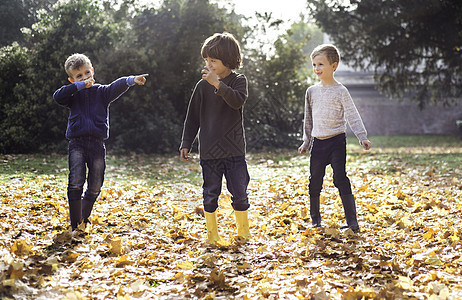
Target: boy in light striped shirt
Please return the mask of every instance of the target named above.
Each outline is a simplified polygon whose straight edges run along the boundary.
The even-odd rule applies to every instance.
[[[355,201],[350,182],[345,170],[346,160],[346,123],[348,122],[352,130],[365,150],[371,149],[371,143],[367,137],[367,133],[360,116],[346,87],[337,81],[334,76],[340,60],[340,56],[336,46],[324,44],[315,48],[311,54],[313,69],[320,82],[308,88],[306,92],[303,143],[298,150],[301,155],[310,151],[310,181],[309,185],[310,203],[310,213],[313,227],[321,227],[320,203],[319,199],[322,187],[326,166],[330,164],[333,170],[333,182],[339,191],[345,213],[347,225],[341,228],[350,228],[355,232],[359,231]]]

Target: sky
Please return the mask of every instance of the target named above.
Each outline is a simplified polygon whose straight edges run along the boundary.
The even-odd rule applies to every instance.
[[[266,39],[269,45],[281,34],[285,32],[289,28],[292,23],[300,19],[300,13],[306,11],[306,0],[211,0],[211,2],[215,2],[221,7],[230,8],[234,6],[236,13],[249,17],[255,17],[255,12],[264,13],[272,13],[273,20],[280,19],[284,21],[277,29],[267,29],[264,39]],[[256,25],[252,22],[256,22],[255,18],[249,20],[249,25]],[[270,51],[270,49],[261,49],[264,51]],[[267,47],[271,49],[271,46]]]
[[[279,28],[278,30],[271,29],[266,32],[268,40],[272,41],[280,34],[285,32],[293,22],[300,20],[300,13],[306,12],[306,0],[210,0],[210,2],[217,3],[220,7],[224,7],[230,9],[234,6],[236,13],[249,17],[254,17],[257,10],[260,13],[271,12],[274,20],[279,19],[283,20],[284,22]],[[160,4],[164,0],[145,0],[143,1]],[[255,18],[249,20],[249,25],[254,25],[251,21],[255,22]]]
[[[306,2],[305,0],[235,0],[231,1],[221,0],[216,0],[216,2],[220,4],[228,2],[234,4],[236,12],[243,15],[248,16],[253,16],[255,13],[255,11],[262,12],[272,12],[274,17],[282,19],[286,21],[290,19],[294,20],[298,19],[299,13],[305,10]]]
[[[215,2],[224,7],[230,7],[230,5],[234,5],[236,13],[249,17],[254,17],[257,10],[260,13],[271,12],[274,19],[282,19],[287,27],[295,21],[299,20],[299,16],[301,12],[306,11],[306,0],[215,0]],[[283,30],[286,27],[282,26]]]
[[[236,12],[245,16],[250,17],[254,16],[256,11],[261,13],[268,12],[272,12],[272,16],[275,18],[280,18],[289,24],[298,19],[300,13],[305,10],[306,4],[306,0],[211,0],[211,2],[219,3],[219,6],[226,7],[230,7],[234,5]],[[143,0],[146,2],[157,3],[161,3],[163,0]]]

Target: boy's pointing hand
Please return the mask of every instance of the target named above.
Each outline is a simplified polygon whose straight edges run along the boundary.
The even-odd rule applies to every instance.
[[[139,85],[143,85],[145,84],[147,79],[145,77],[149,76],[149,74],[141,74],[143,75],[139,75],[134,78],[134,82]]]

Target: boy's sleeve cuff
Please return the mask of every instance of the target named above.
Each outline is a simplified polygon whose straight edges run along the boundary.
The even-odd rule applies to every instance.
[[[135,76],[131,76],[127,77],[127,78],[126,82],[128,86],[134,86],[136,84],[135,81]]]
[[[85,89],[85,81],[77,81],[79,82],[75,82],[75,84],[77,88],[78,91]]]

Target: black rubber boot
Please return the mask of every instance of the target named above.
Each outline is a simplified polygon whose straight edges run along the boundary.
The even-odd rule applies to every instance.
[[[80,200],[72,200],[74,201],[69,200],[69,209],[70,219],[72,230],[76,229],[80,223],[82,219],[82,200],[78,199]]]
[[[84,198],[82,201],[82,216],[85,223],[90,223],[89,218],[91,214],[93,206],[96,200],[90,200],[84,197]]]
[[[359,231],[359,227],[357,219],[357,214],[356,210],[355,199],[353,194],[348,194],[350,195],[342,195],[341,197],[344,209],[347,226],[343,226],[342,228],[350,228],[355,232]]]
[[[320,206],[320,201],[319,196],[317,197],[310,197],[310,214],[312,222],[313,227],[321,227],[321,223]]]
[[[67,193],[69,209],[70,221],[72,229],[72,230],[76,229],[82,220],[82,190],[68,190]]]

